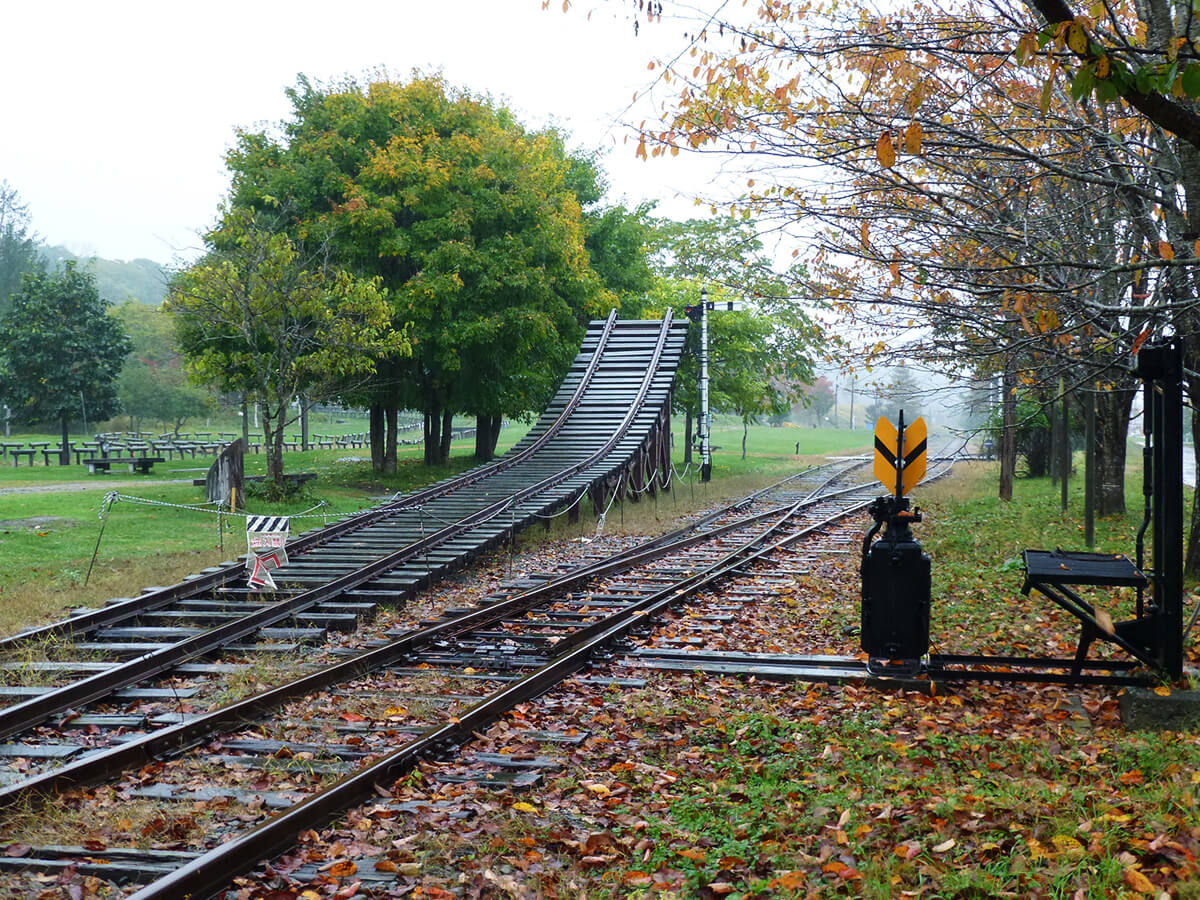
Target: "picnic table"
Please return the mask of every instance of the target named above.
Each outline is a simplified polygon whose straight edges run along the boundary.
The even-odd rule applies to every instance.
[[[96,474],[100,472],[109,472],[111,465],[128,465],[128,469],[132,473],[148,474],[154,464],[164,462],[164,458],[160,456],[143,456],[139,457],[95,457],[85,462],[90,474]]]
[[[23,448],[25,442],[0,442],[0,459],[7,458],[7,455],[10,450]]]

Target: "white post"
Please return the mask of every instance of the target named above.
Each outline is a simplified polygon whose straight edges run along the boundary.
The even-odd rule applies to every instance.
[[[709,356],[708,325],[708,297],[706,289],[702,289],[700,297],[701,301],[701,349],[700,353],[701,377],[701,480],[706,483],[711,480],[712,463],[711,458],[711,416],[709,408],[709,376],[708,372]]]

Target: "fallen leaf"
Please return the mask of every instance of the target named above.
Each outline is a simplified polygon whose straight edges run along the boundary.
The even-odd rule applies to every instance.
[[[1157,888],[1140,870],[1133,866],[1128,866],[1124,872],[1124,882],[1131,889],[1139,893],[1157,893]]]

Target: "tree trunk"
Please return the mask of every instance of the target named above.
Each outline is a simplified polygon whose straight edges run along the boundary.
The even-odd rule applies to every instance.
[[[69,412],[65,409],[61,411],[61,433],[62,439],[60,455],[60,465],[66,466],[70,464],[69,420]]]
[[[1029,443],[1026,454],[1029,478],[1041,478],[1049,474],[1052,455],[1052,423],[1044,428],[1032,429],[1029,438]]]
[[[378,473],[384,471],[384,432],[385,428],[383,407],[382,403],[372,403],[369,408],[369,439],[373,471]]]
[[[448,464],[450,453],[452,438],[452,432],[453,412],[448,409],[442,413],[441,434],[441,443],[438,463],[442,465]]]
[[[393,402],[389,402],[386,406],[384,413],[386,424],[386,436],[383,461],[383,473],[388,474],[394,474],[398,468],[398,457],[397,453],[398,441],[398,412],[397,405]]]
[[[424,428],[424,461],[427,466],[436,465],[440,455],[440,444],[441,434],[439,428],[441,413],[440,405],[432,401],[429,406],[424,412],[423,424]]]
[[[1125,494],[1125,471],[1129,416],[1135,392],[1133,387],[1113,389],[1097,394],[1096,464],[1097,478],[1096,514],[1101,517],[1122,514],[1126,511]]]
[[[246,397],[243,394],[241,405],[242,439],[242,445],[243,453],[249,453],[249,411]],[[179,426],[177,423],[175,432],[177,435]]]
[[[690,465],[693,459],[693,418],[691,409],[690,408],[685,411],[685,417],[684,456],[683,461],[685,466]]]
[[[301,449],[307,451],[310,445],[309,436],[309,404],[307,398],[302,396],[300,400],[301,438]]]
[[[501,433],[503,425],[503,415],[494,415],[491,424],[489,431],[489,453],[493,458],[495,455],[499,437]]]
[[[281,409],[277,424],[273,420],[268,406],[264,404],[262,412],[262,424],[264,433],[267,469],[267,482],[275,486],[278,491],[282,492],[284,484],[283,449],[284,425],[286,413],[286,407]]]
[[[502,416],[496,415],[477,415],[476,419],[475,452],[475,459],[480,462],[487,462],[494,458],[502,420]]]
[[[744,425],[741,445],[742,453],[741,458],[744,462],[746,458],[746,449],[749,421],[744,418],[743,425]]]
[[[1178,141],[1176,145],[1180,160],[1180,169],[1186,204],[1187,231],[1181,235],[1182,254],[1191,257],[1200,256],[1196,251],[1200,249],[1200,150],[1184,141]],[[1200,478],[1194,493],[1192,518],[1186,543],[1187,548],[1184,566],[1185,575],[1200,576]],[[1197,336],[1196,317],[1194,312],[1176,327],[1176,333],[1183,336],[1185,351],[1185,366],[1194,371],[1200,369],[1200,340]],[[1180,274],[1182,299],[1200,297],[1200,266],[1193,257],[1189,265],[1181,268]],[[1193,412],[1193,454],[1196,465],[1195,472],[1200,473],[1200,423]],[[1200,397],[1200,386],[1194,376],[1186,376],[1188,399],[1195,408]]]
[[[999,498],[1004,501],[1011,501],[1013,493],[1013,485],[1016,463],[1016,379],[1010,362],[1007,362],[1002,380],[1002,427],[999,448],[1000,472]]]

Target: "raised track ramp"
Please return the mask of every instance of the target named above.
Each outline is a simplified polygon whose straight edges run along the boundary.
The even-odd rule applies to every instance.
[[[576,503],[586,493],[618,482],[632,494],[650,484],[670,484],[670,410],[673,385],[686,338],[687,321],[593,321],[572,366],[551,403],[523,439],[497,460],[400,499],[385,519],[333,538],[273,573],[277,585],[303,588],[325,583],[389,549],[416,545],[457,524],[461,529],[349,594],[377,601],[410,593],[527,526]]]

